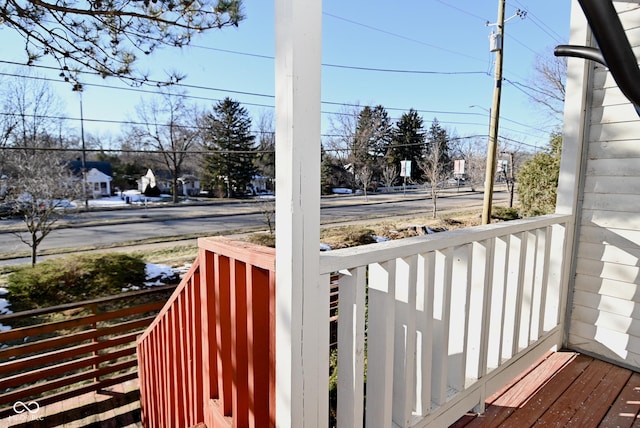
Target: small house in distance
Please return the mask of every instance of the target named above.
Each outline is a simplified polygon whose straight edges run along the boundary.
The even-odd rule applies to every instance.
[[[86,174],[86,181],[88,188],[88,194],[95,198],[106,197],[111,196],[111,182],[113,179],[113,174],[111,164],[108,162],[96,161],[89,161],[85,162],[84,171],[83,170],[83,164],[81,160],[78,160],[69,162],[69,167],[75,177],[82,179],[83,172]]]

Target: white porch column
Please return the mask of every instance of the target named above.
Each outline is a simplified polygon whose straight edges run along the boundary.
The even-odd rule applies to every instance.
[[[313,317],[320,304],[318,294],[322,295],[319,285],[320,167],[321,119],[320,115],[321,51],[321,0],[275,0],[276,80],[276,328],[276,427],[304,427],[319,426],[318,420],[326,417],[321,409],[328,393],[328,368],[321,374],[322,366],[328,367],[328,349],[321,350],[324,336],[322,323]],[[321,385],[324,377],[327,386]]]
[[[588,120],[588,111],[591,91],[589,81],[593,65],[590,61],[579,58],[569,57],[567,63],[566,93],[564,115],[563,140],[560,171],[557,193],[556,213],[576,215],[580,188],[582,184],[580,178],[583,174],[583,158],[586,148],[589,125]],[[582,10],[577,0],[572,0],[571,19],[570,44],[581,46],[593,46],[592,34]]]

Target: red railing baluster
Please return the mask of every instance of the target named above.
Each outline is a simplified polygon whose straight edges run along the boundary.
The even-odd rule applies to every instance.
[[[275,317],[275,253],[273,249],[218,239],[200,239],[198,259],[149,328],[138,340],[143,414],[143,423],[149,427],[163,426],[192,427],[202,423],[209,428],[275,427]]]

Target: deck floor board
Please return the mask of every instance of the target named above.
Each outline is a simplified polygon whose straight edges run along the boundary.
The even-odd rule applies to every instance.
[[[485,413],[481,415],[467,414],[456,423],[454,427],[487,427],[516,428],[538,426],[542,427],[553,426],[562,427],[570,425],[584,427],[625,427],[640,426],[640,374],[609,363],[570,351],[563,351],[552,354],[538,362],[513,383],[487,399]]]

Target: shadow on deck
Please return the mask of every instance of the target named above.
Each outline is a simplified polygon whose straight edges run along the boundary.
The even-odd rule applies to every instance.
[[[138,380],[132,380],[102,390],[88,393],[66,400],[41,407],[33,414],[27,411],[13,416],[8,419],[10,428],[48,428],[53,427],[76,428],[84,427],[95,428],[125,428],[142,427],[140,405],[139,399],[140,395]]]
[[[611,427],[631,427],[640,422],[640,374],[612,364],[570,351],[562,351],[549,354],[522,374],[509,385],[487,400],[486,412],[482,415],[468,414],[451,427],[509,427],[550,426]],[[9,420],[11,428],[63,427],[112,427],[116,428],[141,427],[138,381],[134,380],[111,387],[104,391],[88,393],[78,397],[42,407],[36,415],[23,416],[17,415]]]
[[[630,427],[640,422],[640,374],[612,364],[570,351],[562,351],[549,354],[500,391],[495,394],[486,401],[486,412],[481,415],[469,414],[460,419],[453,427],[526,427],[535,426],[624,427]]]

